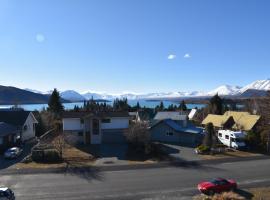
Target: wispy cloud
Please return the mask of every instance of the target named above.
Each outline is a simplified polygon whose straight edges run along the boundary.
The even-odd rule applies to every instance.
[[[176,55],[174,54],[169,54],[167,58],[167,59],[172,60],[176,58]]]
[[[37,34],[36,35],[36,41],[40,43],[44,42],[45,40],[45,36],[43,34],[39,33]]]
[[[191,55],[188,53],[187,52],[184,56],[184,58],[191,58]]]

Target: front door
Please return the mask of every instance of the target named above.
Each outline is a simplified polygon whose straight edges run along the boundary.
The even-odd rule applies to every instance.
[[[101,133],[100,120],[98,119],[92,119],[92,124],[91,139],[91,144],[101,144]]]

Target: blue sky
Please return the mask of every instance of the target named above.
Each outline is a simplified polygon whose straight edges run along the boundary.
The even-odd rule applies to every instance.
[[[79,91],[92,90],[118,93],[125,91],[141,92],[172,91],[191,91],[196,90],[207,91],[224,84],[238,85],[242,86],[256,80],[269,78],[270,72],[270,0],[225,0],[146,0],[89,0],[0,0],[0,84],[47,91],[55,87],[61,90],[72,89]]]

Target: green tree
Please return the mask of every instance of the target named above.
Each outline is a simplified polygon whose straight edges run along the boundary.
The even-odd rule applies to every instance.
[[[182,111],[186,111],[187,109],[187,108],[186,104],[184,100],[182,100],[179,106],[179,109]]]
[[[140,102],[137,102],[136,107],[137,110],[141,109],[141,107],[139,103]]]
[[[48,106],[48,110],[54,113],[55,114],[60,114],[64,109],[63,104],[62,106],[60,95],[58,91],[56,90],[58,89],[54,89],[49,99]]]
[[[215,139],[215,131],[214,127],[212,123],[208,123],[207,125],[206,123],[206,134],[204,138],[203,144],[208,147],[210,148],[213,147]]]
[[[218,95],[218,94],[214,95],[210,100],[209,109],[209,113],[213,114],[222,115],[223,113],[223,101]]]

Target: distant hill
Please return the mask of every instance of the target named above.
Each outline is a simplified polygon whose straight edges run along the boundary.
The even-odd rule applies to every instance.
[[[2,105],[6,104],[10,105],[19,104],[39,104],[48,103],[49,97],[51,95],[46,95],[32,92],[14,87],[6,86],[0,86],[0,104]],[[62,99],[62,102],[69,102],[69,101]]]
[[[268,92],[264,90],[252,89],[248,89],[244,91],[240,96],[240,97],[244,98],[259,97],[263,97],[267,96],[267,94]]]

